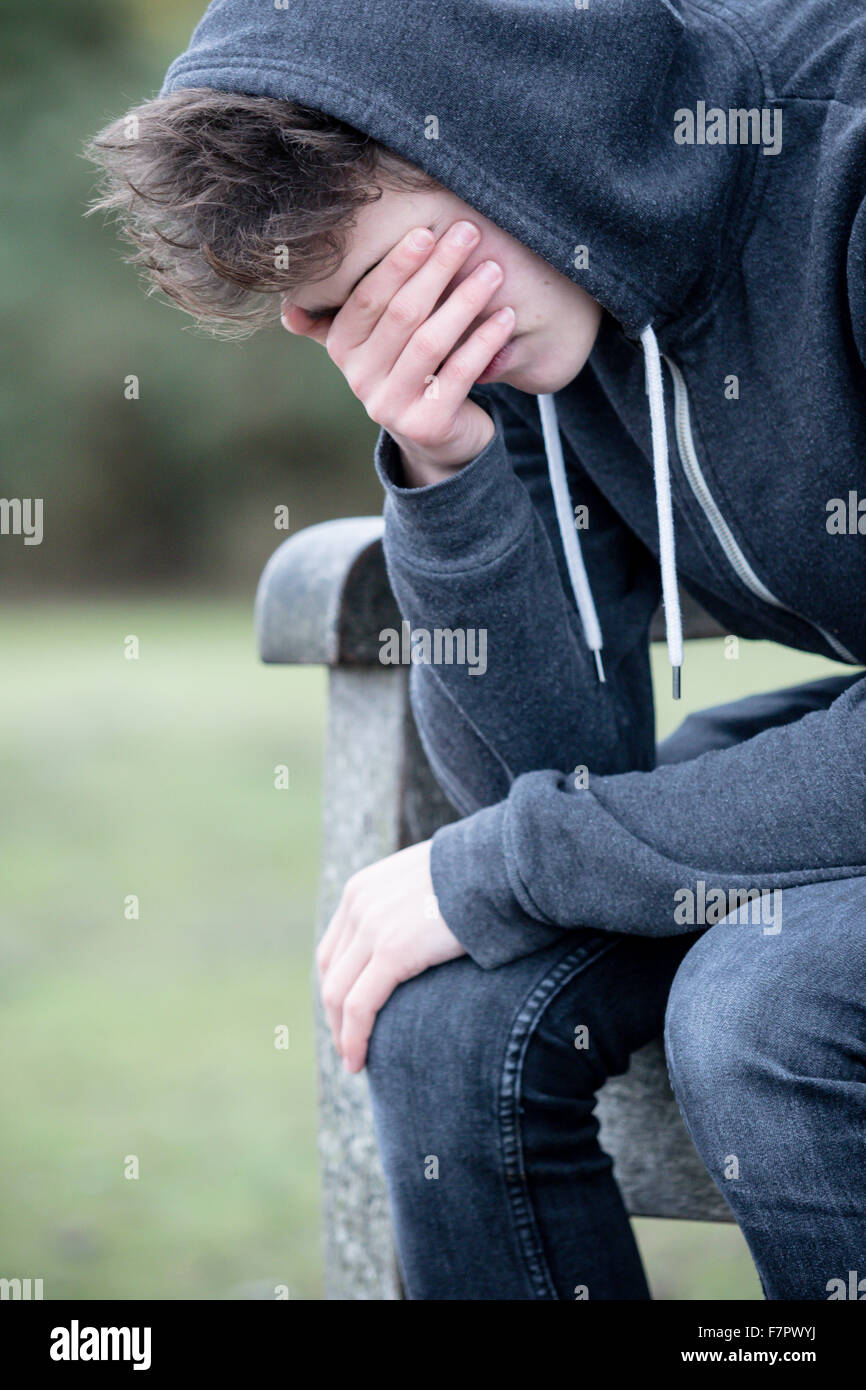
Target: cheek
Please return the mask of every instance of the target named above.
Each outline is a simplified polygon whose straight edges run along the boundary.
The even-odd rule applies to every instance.
[[[520,248],[516,248],[496,228],[483,231],[480,242],[460,271],[458,279],[469,275],[484,261],[493,259],[503,270],[503,278],[496,290],[496,300],[498,304],[513,303],[516,309],[522,304],[527,310],[538,300],[537,275],[520,254]],[[467,215],[478,224],[478,215],[471,212]]]
[[[554,292],[553,305],[547,323],[551,342],[559,349],[560,358],[584,361],[591,351],[598,333],[601,320],[601,307],[587,296]]]
[[[514,304],[517,314],[517,331],[521,333],[547,333],[555,341],[563,332],[567,333],[573,325],[573,313],[561,286],[557,285],[555,277],[542,274],[534,267],[500,261],[505,272],[504,279],[498,291],[498,302]]]

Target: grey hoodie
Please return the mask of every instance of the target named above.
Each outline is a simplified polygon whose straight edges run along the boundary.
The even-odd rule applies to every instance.
[[[453,697],[500,768],[502,798],[490,806],[430,751],[436,772],[465,818],[435,833],[431,874],[444,918],[478,964],[490,968],[544,946],[575,925],[661,935],[676,933],[675,896],[703,881],[766,889],[866,874],[866,681],[856,669],[802,718],[681,764],[656,766],[648,645],[649,618],[663,593],[674,679],[682,663],[677,581],[730,631],[863,665],[866,652],[866,29],[862,0],[588,0],[445,0],[432,6],[385,0],[291,0],[284,9],[251,0],[216,0],[167,75],[163,90],[200,86],[294,98],[351,122],[421,167],[600,301],[606,314],[588,366],[554,397],[535,399],[500,383],[472,389],[498,425],[490,445],[448,481],[416,490],[401,486],[396,446],[383,431],[374,461],[386,491],[386,561],[402,611],[419,626],[487,628],[489,665],[483,681],[450,669]],[[516,690],[538,734],[512,759],[502,716]],[[574,731],[567,748],[546,743],[544,708],[550,698],[568,701]],[[539,458],[560,501],[551,526],[538,505]],[[574,505],[586,505],[590,524],[578,537],[569,519]],[[574,766],[589,768],[588,785],[575,786]]]

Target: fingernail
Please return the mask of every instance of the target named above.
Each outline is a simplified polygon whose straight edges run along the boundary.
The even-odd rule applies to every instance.
[[[510,306],[504,306],[493,316],[494,320],[501,322],[505,322],[515,317],[515,310]]]
[[[501,267],[495,261],[489,260],[482,263],[477,272],[478,278],[483,281],[489,283],[494,283],[500,279],[502,274]]]
[[[467,221],[461,221],[456,224],[452,230],[451,236],[456,244],[463,245],[469,245],[476,240],[479,235],[478,229],[471,223]]]
[[[432,245],[435,240],[433,233],[427,228],[418,228],[410,235],[410,243],[415,249],[422,250],[427,248]]]

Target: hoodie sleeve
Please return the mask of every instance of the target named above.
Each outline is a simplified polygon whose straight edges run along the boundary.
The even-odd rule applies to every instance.
[[[648,622],[658,597],[627,533],[604,512],[573,458],[569,459],[569,484],[574,502],[589,500],[591,522],[582,539],[606,638],[607,685],[598,687],[573,606],[565,599],[564,563],[555,552],[555,519],[545,513],[545,483],[535,435],[508,405],[492,398],[498,432],[484,451],[447,481],[415,490],[400,485],[399,450],[383,432],[375,462],[386,491],[386,559],[398,602],[413,623],[489,623],[490,668],[476,681],[454,668],[416,667],[411,674],[436,682],[449,677],[455,719],[466,713],[500,762],[499,801],[472,806],[456,770],[444,766],[424,729],[422,681],[417,681],[413,708],[435,772],[458,807],[471,812],[434,833],[431,854],[432,881],[444,919],[477,965],[492,969],[551,944],[576,926],[662,937],[694,929],[679,907],[686,892],[773,890],[866,873],[866,678],[856,678],[821,710],[687,760],[655,766],[648,681]],[[578,762],[590,769],[579,785],[571,771]],[[499,665],[494,654],[501,645],[506,659]]]
[[[743,743],[650,771],[593,777],[582,791],[556,771],[533,771],[516,779],[504,801],[436,832],[432,848],[432,876],[443,916],[457,936],[468,922],[480,965],[498,966],[535,948],[531,919],[546,931],[584,926],[652,936],[673,935],[693,928],[682,912],[683,894],[713,889],[771,890],[866,874],[866,679],[860,678],[825,710],[810,713],[795,723],[766,730]],[[502,931],[503,912],[525,922],[521,940]],[[509,884],[512,907],[502,883]]]
[[[656,562],[600,494],[564,441],[572,502],[588,507],[588,525],[580,537],[605,637],[606,685],[599,684],[569,586],[548,482],[541,433],[495,390],[474,387],[470,397],[492,413],[497,429],[487,448],[446,480],[417,488],[405,487],[397,445],[383,429],[373,459],[386,493],[384,548],[389,577],[403,616],[414,629],[483,630],[486,644],[485,666],[413,664],[410,685],[415,722],[438,782],[465,819],[452,827],[456,835],[434,837],[434,886],[447,920],[468,953],[482,965],[498,964],[556,941],[561,930],[515,896],[511,872],[502,851],[501,833],[489,830],[523,777],[556,768],[566,785],[577,767],[597,776],[653,767],[655,747],[648,631],[659,598]],[[484,862],[471,863],[478,835],[484,836]]]

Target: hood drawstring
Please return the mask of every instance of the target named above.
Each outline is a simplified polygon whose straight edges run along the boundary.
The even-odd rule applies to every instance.
[[[683,656],[682,621],[677,578],[673,514],[661,360],[655,333],[649,324],[640,334],[645,360],[645,381],[649,404],[663,602],[668,656],[672,671],[673,698],[680,699]],[[602,660],[603,638],[582,554],[567,483],[555,402],[552,394],[538,394],[538,400],[545,450],[558,525],[572,588],[580,616],[587,645],[594,655],[599,681],[606,681]]]
[[[537,398],[539,406],[545,450],[558,525],[572,587],[582,623],[587,645],[594,655],[599,682],[606,682],[601,654],[603,638],[591,589],[583,559],[566,477],[555,402],[552,394],[540,394]]]

